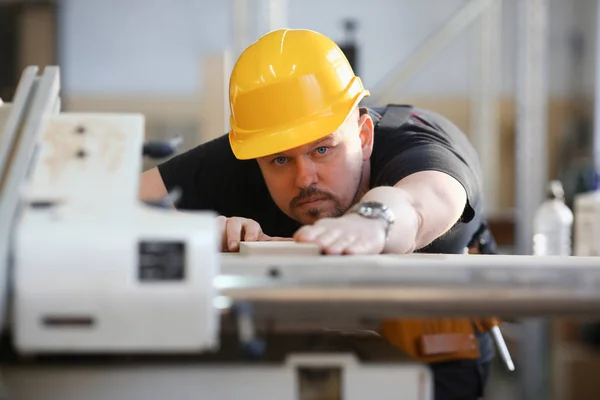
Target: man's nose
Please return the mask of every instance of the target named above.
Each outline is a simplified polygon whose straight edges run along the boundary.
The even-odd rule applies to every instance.
[[[314,162],[307,157],[298,157],[296,160],[296,183],[297,187],[302,188],[310,187],[318,182],[316,167]]]

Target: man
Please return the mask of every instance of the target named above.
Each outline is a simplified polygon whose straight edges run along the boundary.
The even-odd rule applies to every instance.
[[[231,132],[195,148],[143,173],[140,191],[141,198],[150,200],[165,196],[168,190],[179,187],[183,194],[177,205],[178,209],[209,209],[218,212],[222,229],[223,251],[238,251],[239,241],[286,240],[317,243],[325,254],[362,254],[428,252],[463,253],[482,223],[481,179],[477,156],[464,135],[449,120],[429,111],[408,107],[360,108],[359,102],[369,94],[336,44],[326,37],[313,31],[284,29],[268,33],[243,52],[233,70],[230,81]],[[479,398],[492,353],[488,333],[480,334],[478,343],[470,320],[441,319],[429,321],[387,321],[381,332],[390,342],[414,357],[433,366],[437,399],[474,399]],[[427,343],[430,336],[437,343],[448,342],[447,349],[428,352]]]

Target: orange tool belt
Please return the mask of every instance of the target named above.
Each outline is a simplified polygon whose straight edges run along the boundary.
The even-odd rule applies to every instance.
[[[463,318],[418,319],[402,320],[388,320],[383,322],[380,332],[383,337],[396,347],[402,350],[410,357],[424,363],[430,363],[466,359],[476,359],[480,357],[476,332],[486,332],[494,326],[500,325],[500,320],[494,317],[477,319]]]
[[[410,357],[424,363],[430,363],[466,359],[476,359],[480,356],[476,332],[482,333],[488,331],[495,326],[499,326],[502,322],[497,318],[493,317],[472,319],[474,318],[459,318],[409,319],[383,321],[380,332],[391,344],[402,350]],[[486,225],[482,224],[469,245],[469,254],[494,254],[496,250],[494,241]]]

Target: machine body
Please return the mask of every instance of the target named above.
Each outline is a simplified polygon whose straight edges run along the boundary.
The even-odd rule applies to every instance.
[[[212,282],[219,272],[219,255],[214,214],[209,212],[183,214],[167,209],[146,205],[137,200],[139,175],[142,165],[141,155],[144,141],[144,118],[139,114],[75,114],[51,112],[30,107],[26,118],[37,120],[33,153],[25,179],[18,186],[18,205],[11,234],[12,324],[15,347],[22,353],[196,352],[216,348],[218,344],[220,312],[213,305],[216,292]],[[56,91],[47,91],[44,103],[59,104]],[[57,79],[53,73],[48,79]]]

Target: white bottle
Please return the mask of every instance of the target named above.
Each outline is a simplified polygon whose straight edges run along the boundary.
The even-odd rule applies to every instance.
[[[569,207],[565,204],[564,197],[564,191],[561,182],[556,180],[550,182],[547,194],[547,199],[541,204],[536,213],[534,219],[533,255],[553,255],[566,256],[571,255],[571,249],[572,243],[571,239],[573,220],[573,214]]]

